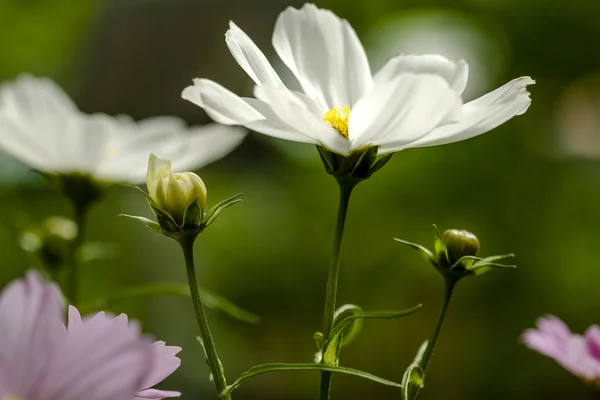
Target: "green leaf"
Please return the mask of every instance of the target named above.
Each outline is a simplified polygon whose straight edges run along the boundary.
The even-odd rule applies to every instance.
[[[234,204],[243,201],[239,198],[245,194],[241,193],[233,196],[227,199],[222,201],[209,210],[204,217],[203,225],[206,227],[213,223],[219,214],[226,208]]]
[[[173,284],[151,283],[130,288],[108,298],[96,300],[92,303],[80,307],[83,313],[105,309],[115,304],[125,300],[167,295],[172,295],[186,297],[190,297],[189,286],[182,284]],[[255,324],[260,321],[261,318],[255,314],[242,309],[230,301],[222,297],[202,289],[199,289],[200,296],[206,307],[222,312],[237,320],[248,323]]]
[[[421,362],[428,345],[428,341],[426,339],[421,345],[414,359],[405,372],[403,376],[402,383],[403,387],[402,392],[402,400],[411,400],[417,394],[424,384],[424,372],[420,366],[419,366]]]
[[[406,371],[404,375],[402,385],[403,385],[402,396],[402,400],[411,400],[415,398],[424,385],[424,371],[420,366],[416,365],[410,365]]]
[[[324,365],[333,366],[339,366],[339,356],[341,349],[342,342],[342,338],[343,334],[340,334],[335,336],[331,337],[331,339],[326,342],[325,346],[325,350],[323,355],[322,362]]]
[[[391,319],[398,318],[410,315],[420,309],[422,305],[420,304],[410,309],[399,311],[384,311],[364,312],[360,312],[349,316],[345,318],[335,325],[330,334],[329,339],[325,345],[326,349],[329,341],[340,335],[347,326],[349,324],[354,320],[359,318],[362,319]]]
[[[350,368],[342,367],[329,366],[321,364],[307,363],[273,363],[253,367],[249,370],[245,372],[230,385],[225,390],[222,395],[228,395],[234,390],[247,380],[255,376],[271,372],[286,371],[326,371],[346,374],[361,377],[384,385],[396,387],[402,387],[401,384],[381,378],[366,372]]]
[[[433,253],[425,247],[415,243],[409,242],[401,239],[395,238],[394,239],[394,240],[400,243],[415,249],[419,251],[426,257],[427,261],[434,264],[435,266],[437,263],[437,259]]]
[[[344,330],[343,331],[343,337],[340,346],[345,347],[352,342],[362,329],[363,322],[363,318],[355,318],[351,323],[350,327]],[[345,304],[337,309],[334,314],[334,321],[333,326],[335,327],[338,323],[342,321],[348,316],[355,315],[363,313],[363,309],[359,306],[351,304]]]
[[[125,217],[140,221],[141,222],[147,227],[153,231],[159,233],[163,233],[162,229],[158,223],[154,221],[144,217],[124,214],[120,214],[117,216]]]

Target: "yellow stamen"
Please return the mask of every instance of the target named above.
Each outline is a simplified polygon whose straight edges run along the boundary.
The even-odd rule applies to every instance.
[[[350,106],[341,108],[335,107],[326,112],[323,119],[327,123],[335,129],[343,138],[348,139],[348,120],[350,112]]]

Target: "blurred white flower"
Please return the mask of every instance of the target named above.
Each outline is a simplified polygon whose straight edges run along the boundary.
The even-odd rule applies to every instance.
[[[468,67],[465,61],[453,61],[437,55],[400,55],[391,59],[373,77],[363,48],[351,25],[330,12],[307,3],[299,10],[290,7],[281,13],[276,23],[272,41],[278,55],[295,76],[304,92],[292,91],[286,87],[265,56],[245,33],[232,22],[226,36],[226,42],[235,59],[256,84],[254,92],[256,98],[241,98],[213,81],[199,78],[182,92],[182,97],[202,107],[215,121],[228,125],[241,125],[264,134],[292,141],[317,144],[331,151],[345,156],[372,146],[379,146],[379,154],[393,153],[407,148],[445,144],[467,139],[488,131],[526,111],[531,101],[525,86],[535,83],[530,77],[517,78],[498,89],[464,105],[462,98],[468,79]]]
[[[222,158],[239,145],[245,135],[244,130],[215,124],[188,128],[182,119],[174,117],[154,117],[137,122],[126,116],[113,117],[103,114],[85,114],[79,111],[76,105],[55,83],[48,79],[22,75],[13,82],[0,86],[0,148],[32,168],[43,172],[61,174],[86,174],[102,181],[139,183],[144,182],[149,154],[153,152],[173,160],[174,169],[195,169]]]

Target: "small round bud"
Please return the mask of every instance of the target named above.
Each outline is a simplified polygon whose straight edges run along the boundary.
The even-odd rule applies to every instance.
[[[184,223],[183,219],[185,213],[189,206],[196,202],[202,211],[205,207],[207,195],[207,190],[205,184],[199,176],[192,172],[171,173],[171,161],[157,157],[151,154],[148,168],[147,183],[150,198],[155,202],[158,207],[166,212],[182,227]]]
[[[480,248],[480,244],[478,238],[473,234],[465,230],[450,229],[445,231],[442,235],[442,238],[446,247],[449,260],[451,265],[455,263],[462,257],[467,256],[477,256]]]
[[[72,220],[58,216],[46,218],[42,223],[41,226],[32,230],[24,232],[20,238],[20,245],[26,252],[37,254],[48,269],[53,270],[57,270],[63,266],[68,262],[69,253],[72,243],[77,237],[78,233],[78,227]]]

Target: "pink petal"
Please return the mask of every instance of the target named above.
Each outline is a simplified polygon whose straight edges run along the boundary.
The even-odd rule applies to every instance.
[[[598,380],[600,377],[600,362],[597,360],[590,354],[585,338],[580,335],[574,335],[567,343],[564,356],[556,361],[566,369],[575,375],[586,380]]]
[[[159,400],[167,398],[178,397],[182,396],[180,392],[170,391],[165,391],[153,389],[149,389],[138,392],[134,398],[134,400],[139,400],[148,399]]]
[[[65,337],[66,332],[63,320],[63,305],[58,288],[52,284],[45,283],[35,271],[29,271],[24,279],[14,281],[5,288],[0,297],[0,374],[0,383],[4,390],[15,396],[26,396],[28,389],[44,369],[54,350]]]
[[[573,336],[568,327],[559,318],[552,316],[547,316],[537,320],[537,329],[530,329],[525,332],[523,336],[523,340],[527,346],[545,355],[555,359],[559,359],[564,356],[568,339]]]
[[[597,325],[593,325],[588,328],[585,333],[585,337],[587,345],[590,355],[600,362],[600,329]]]
[[[113,318],[103,313],[98,313],[93,316],[84,318],[79,326],[73,324],[66,337],[58,347],[48,367],[27,400],[93,400],[132,399],[139,388],[153,367],[153,349],[151,341],[141,336],[137,324],[128,322],[127,317],[123,315]],[[76,317],[75,309],[69,313]]]
[[[68,308],[68,324],[67,328],[68,332],[72,332],[76,329],[80,328],[82,324],[82,318],[77,308],[71,305]]]
[[[172,346],[166,346],[165,342],[161,341],[157,341],[153,343],[153,367],[150,373],[146,377],[143,383],[140,387],[142,389],[148,389],[161,382],[173,373],[181,365],[181,360],[176,355],[182,350],[180,347]]]

